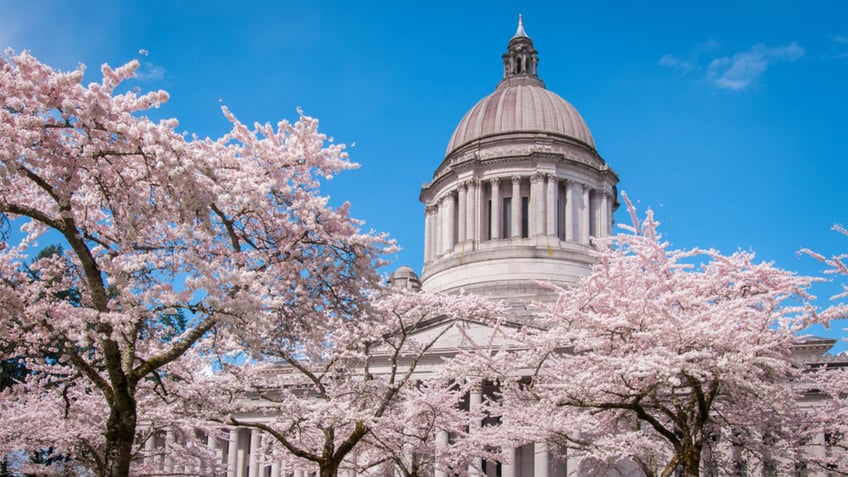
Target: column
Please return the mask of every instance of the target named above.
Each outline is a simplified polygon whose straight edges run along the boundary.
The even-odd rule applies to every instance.
[[[207,434],[207,448],[210,454],[210,461],[208,462],[211,467],[212,473],[216,472],[215,468],[221,463],[220,447],[218,443],[218,440],[215,436],[215,430],[210,430]]]
[[[589,240],[591,220],[590,219],[590,190],[587,185],[583,185],[582,197],[581,232],[580,242],[583,244],[588,244]]]
[[[458,243],[461,243],[465,241],[467,236],[467,228],[466,224],[467,216],[466,209],[467,211],[467,188],[465,183],[460,184],[458,189],[457,226]]]
[[[491,239],[496,239],[501,238],[502,227],[501,222],[502,217],[501,210],[501,200],[499,186],[499,178],[495,178],[490,181],[491,185],[491,216],[490,227]]]
[[[472,416],[479,411],[482,405],[482,389],[481,384],[476,384],[471,390],[469,394],[469,414]],[[479,476],[482,468],[482,459],[476,457],[469,466],[468,472],[469,476]],[[482,422],[475,419],[470,422],[469,429],[469,434],[472,434],[479,430]]]
[[[260,477],[260,471],[259,454],[262,435],[260,430],[256,429],[252,429],[250,434],[249,455],[249,466],[248,477]]]
[[[249,434],[245,440],[240,428],[239,445],[237,449],[236,468],[236,477],[246,477],[245,470],[248,464],[250,440]]]
[[[544,233],[545,221],[544,198],[544,176],[538,173],[531,176],[530,209],[530,236],[536,236]]]
[[[603,237],[607,236],[607,228],[605,220],[606,215],[604,209],[606,193],[603,189],[596,189],[594,192],[594,197],[596,204],[595,206],[597,210],[596,214],[597,216],[595,236],[598,237]]]
[[[575,184],[573,180],[568,180],[566,183],[566,193],[565,216],[565,231],[566,241],[571,242],[575,241],[574,225],[575,209]]]
[[[487,240],[487,231],[490,230],[482,225],[485,223],[485,216],[487,209],[483,182],[479,180],[475,181],[476,189],[476,197],[475,202],[476,206],[475,213],[475,232],[478,243]]]
[[[434,261],[441,253],[441,241],[440,237],[442,232],[441,219],[441,211],[438,203],[431,204],[431,221],[432,223],[430,240],[431,258]]]
[[[281,466],[280,462],[273,462],[271,465],[271,469],[270,476],[273,477],[282,477],[281,470]]]
[[[611,190],[604,188],[601,196],[602,224],[601,236],[610,236],[612,233],[612,223],[611,219],[612,215],[610,202]]]
[[[479,200],[477,196],[478,192],[477,182],[475,180],[467,181],[466,202],[466,238],[469,240],[479,240],[475,233],[476,231],[476,213],[477,205]]]
[[[438,245],[436,256],[441,256],[446,250],[446,244],[445,231],[447,230],[446,219],[446,203],[444,198],[441,198],[438,203],[438,221],[436,242]]]
[[[455,244],[454,239],[456,231],[455,208],[455,199],[453,193],[449,193],[444,200],[445,212],[445,224],[446,226],[444,231],[445,247],[445,252],[451,252]]]
[[[548,447],[546,443],[540,442],[534,443],[534,477],[549,477],[549,464]]]
[[[580,459],[574,456],[574,451],[566,449],[566,477],[579,477]]]
[[[557,207],[557,200],[558,184],[557,177],[552,174],[547,176],[546,189],[547,194],[546,209],[547,214],[546,229],[547,235],[556,236],[557,234],[557,223],[556,219]]]
[[[174,457],[175,457],[172,447],[173,449],[175,438],[174,433],[172,429],[167,429],[165,435],[165,447],[163,451],[164,457],[164,472],[167,474],[172,474],[174,471]]]
[[[503,449],[502,453],[504,456],[501,462],[501,473],[502,477],[516,477],[515,460],[515,448],[506,448],[508,449]]]
[[[144,463],[150,463],[155,462],[155,431],[151,429],[151,433],[147,439],[144,444]]]
[[[512,206],[511,217],[512,221],[511,226],[511,238],[521,238],[521,221],[522,203],[520,187],[520,177],[514,176],[512,179],[512,195],[511,208]]]
[[[424,262],[427,263],[432,260],[432,253],[431,249],[432,239],[432,230],[433,226],[432,221],[432,207],[428,206],[425,206],[425,232],[424,255]]]
[[[234,428],[229,431],[228,453],[227,460],[227,477],[237,477],[238,467],[238,457],[239,437],[238,428]]]
[[[435,441],[436,447],[436,458],[434,464],[435,469],[434,476],[437,477],[447,477],[447,475],[443,470],[439,470],[442,464],[440,460],[440,455],[444,449],[446,449],[449,441],[447,432],[439,429],[436,433],[436,437]]]

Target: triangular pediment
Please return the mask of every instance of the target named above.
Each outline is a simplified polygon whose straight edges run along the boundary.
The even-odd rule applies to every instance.
[[[510,323],[489,324],[473,320],[452,320],[445,318],[438,318],[422,324],[410,334],[410,339],[425,346],[431,343],[430,352],[447,352],[464,349],[487,348],[491,346],[496,348],[517,346],[519,344],[511,340],[507,340],[503,332],[504,328],[512,328],[516,326]]]

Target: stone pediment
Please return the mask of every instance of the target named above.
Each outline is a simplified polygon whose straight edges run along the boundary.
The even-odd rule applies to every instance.
[[[422,324],[410,335],[411,339],[422,345],[432,344],[430,351],[434,353],[449,353],[464,349],[475,349],[488,347],[490,343],[496,347],[513,347],[518,345],[514,342],[506,340],[503,334],[497,331],[502,327],[513,327],[518,326],[511,323],[491,324],[470,320],[451,320],[444,318],[438,318]]]

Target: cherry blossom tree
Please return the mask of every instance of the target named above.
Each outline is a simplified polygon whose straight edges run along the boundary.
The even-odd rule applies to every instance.
[[[0,451],[36,450],[50,446],[98,476],[125,476],[146,437],[138,424],[161,417],[159,409],[206,357],[190,351],[202,341],[205,350],[255,349],[270,329],[290,337],[309,329],[303,309],[334,309],[340,315],[359,313],[364,291],[380,281],[374,267],[393,246],[382,234],[362,233],[344,205],[334,209],[319,192],[319,182],[353,166],[342,149],[317,131],[317,120],[302,115],[295,123],[243,125],[225,107],[223,111],[233,130],[216,140],[179,134],[176,119],[152,120],[145,115],[168,100],[166,91],[139,92],[126,86],[138,67],[136,60],[116,69],[103,65],[101,81],[83,85],[84,66],[69,72],[55,71],[29,54],[8,52],[0,60],[0,216],[4,241],[0,245],[0,359],[15,358],[28,370],[26,377],[0,394]],[[29,267],[40,276],[34,281],[22,266],[44,238],[60,242],[67,252],[40,258]],[[77,289],[78,301],[65,300],[58,291]]]
[[[442,452],[436,463],[435,433],[443,430],[461,438],[467,428],[468,417],[457,405],[467,391],[465,382],[457,377],[442,375],[444,350],[433,349],[447,336],[463,326],[464,319],[494,320],[500,310],[479,297],[412,292],[389,288],[374,288],[366,307],[344,315],[326,308],[302,309],[298,312],[322,317],[303,321],[308,327],[288,326],[266,335],[249,359],[243,362],[221,355],[216,367],[222,370],[199,378],[179,401],[186,404],[186,415],[220,424],[258,429],[267,436],[266,455],[294,466],[318,468],[320,477],[337,477],[340,468],[379,473],[381,468],[396,466],[408,475],[420,475],[421,467],[467,468],[470,453]]]
[[[379,476],[397,472],[406,477],[420,477],[432,475],[437,468],[447,472],[451,468],[464,469],[470,461],[470,457],[457,455],[457,451],[469,449],[467,426],[472,418],[461,405],[467,390],[467,386],[457,385],[457,380],[448,376],[431,378],[414,386],[408,386],[384,416],[374,425],[366,438],[360,455],[366,455],[365,467],[381,467]],[[438,437],[440,431],[453,437],[453,442],[439,442]]]
[[[794,470],[794,458],[803,459],[798,449],[797,425],[803,413],[797,404],[804,390],[792,385],[804,370],[795,365],[791,355],[797,332],[813,323],[827,320],[809,306],[807,289],[815,279],[781,270],[769,263],[757,263],[753,253],[739,250],[727,256],[713,249],[674,250],[661,237],[651,211],[640,224],[633,206],[625,197],[634,222],[622,234],[596,242],[595,265],[590,276],[569,289],[555,288],[556,302],[540,304],[535,323],[507,337],[521,344],[522,351],[502,352],[482,365],[501,371],[492,377],[501,380],[502,400],[492,412],[508,416],[512,425],[504,428],[510,439],[540,440],[558,443],[588,472],[639,470],[648,476],[697,475],[708,468],[726,475],[755,467],[783,474]]]
[[[821,360],[816,369],[804,376],[804,380],[813,391],[818,399],[807,411],[805,420],[801,429],[806,443],[814,449],[808,463],[808,467],[821,469],[832,475],[848,475],[848,358],[843,354]],[[837,280],[848,276],[848,254],[843,253],[826,257],[809,249],[803,249],[800,253],[813,257],[826,265],[825,274],[835,276]],[[843,281],[840,285],[842,290],[830,297],[834,304],[821,313],[831,320],[848,318],[848,304],[841,301],[848,297],[848,284]],[[848,237],[848,229],[840,225],[834,225],[833,231]]]

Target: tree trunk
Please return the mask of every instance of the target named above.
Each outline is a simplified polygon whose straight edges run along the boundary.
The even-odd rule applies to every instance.
[[[682,477],[700,477],[701,448],[694,446],[685,449],[680,459],[680,465],[682,469]]]
[[[130,398],[131,406],[112,405],[105,434],[106,440],[106,447],[104,459],[104,467],[101,472],[101,477],[128,477],[136,428],[136,412],[134,400]]]
[[[338,477],[338,465],[334,464],[324,465],[320,466],[319,471],[319,477]]]

